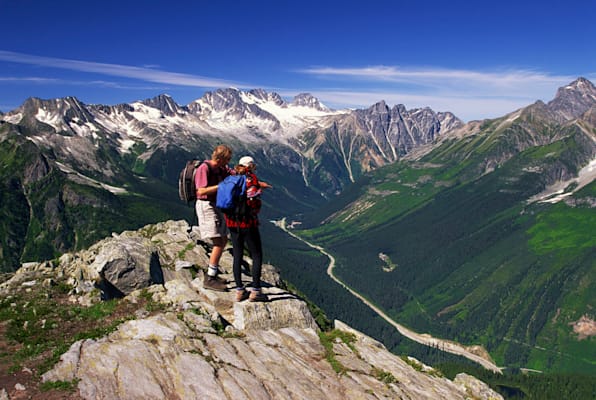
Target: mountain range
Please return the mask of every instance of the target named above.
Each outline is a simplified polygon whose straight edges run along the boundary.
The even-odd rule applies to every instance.
[[[559,90],[553,100],[546,103],[540,101],[497,119],[473,122],[447,132],[430,145],[419,147],[394,164],[372,171],[340,195],[333,204],[326,204],[301,222],[299,234],[335,255],[338,264],[335,274],[357,292],[363,293],[388,314],[419,332],[426,332],[470,345],[482,344],[499,365],[543,371],[562,371],[592,374],[596,369],[594,300],[596,296],[596,242],[595,238],[596,170],[596,88],[586,79],[579,79]],[[325,309],[324,296],[316,300]]]
[[[112,106],[87,105],[72,97],[48,100],[30,98],[20,107],[0,117],[0,152],[4,165],[2,176],[3,207],[6,217],[0,227],[3,237],[0,256],[1,270],[15,269],[20,261],[51,257],[70,248],[81,248],[115,230],[157,221],[139,210],[148,199],[140,200],[139,196],[156,197],[159,205],[150,213],[163,218],[163,209],[171,209],[175,218],[189,215],[181,204],[166,204],[176,200],[169,193],[185,160],[195,157],[209,158],[212,148],[219,143],[228,143],[237,154],[249,153],[260,163],[268,179],[284,188],[273,195],[271,201],[280,214],[311,209],[342,189],[367,171],[393,162],[420,144],[432,142],[441,132],[463,125],[461,121],[449,113],[436,113],[429,109],[407,110],[402,105],[389,108],[383,101],[366,110],[330,110],[309,94],[301,94],[288,104],[279,95],[259,90],[245,92],[234,89],[212,91],[186,106],[177,105],[170,96],[163,95],[148,100]],[[91,227],[95,217],[107,222],[107,229]]]
[[[366,171],[393,162],[420,144],[430,142],[441,133],[463,124],[452,113],[436,113],[428,108],[408,110],[402,105],[390,108],[382,101],[365,110],[332,111],[309,94],[298,95],[288,104],[277,93],[268,93],[261,89],[245,92],[234,89],[226,89],[207,93],[201,98],[185,106],[179,106],[167,95],[133,103],[113,106],[87,105],[72,97],[51,100],[29,99],[20,107],[4,115],[1,121],[22,127],[27,138],[41,147],[51,148],[57,156],[91,175],[117,176],[117,165],[98,160],[95,149],[104,143],[109,151],[122,155],[133,154],[146,164],[159,152],[173,146],[193,152],[205,142],[227,142],[248,150],[257,147],[278,145],[288,149],[289,167],[296,167],[308,182],[328,175],[335,168],[346,171],[352,181],[359,170]],[[341,188],[343,180],[339,179],[331,188],[321,187],[325,193]],[[321,156],[333,154],[333,164],[322,163]]]
[[[250,153],[259,164],[259,176],[276,187],[264,197],[264,215],[270,219],[288,216],[301,223],[298,233],[332,251],[338,261],[337,275],[392,315],[414,328],[469,344],[482,343],[501,365],[563,371],[593,370],[594,310],[594,227],[596,136],[596,87],[586,79],[580,78],[558,90],[551,102],[540,101],[495,119],[464,123],[451,113],[387,105],[383,100],[364,110],[331,110],[309,94],[301,94],[289,102],[263,90],[219,89],[181,107],[167,95],[123,105],[87,105],[72,97],[46,100],[30,98],[19,108],[0,115],[0,271],[15,271],[23,262],[57,258],[63,252],[82,249],[113,233],[173,218],[192,220],[192,209],[178,200],[176,190],[177,175],[188,158],[208,158],[214,145],[225,142],[233,148],[235,158]],[[334,298],[320,272],[298,268],[305,254],[285,251],[269,241],[271,258],[286,277],[328,312],[365,331],[369,322],[349,320],[363,317],[342,309],[340,292]],[[576,333],[581,320],[588,328]],[[553,348],[553,352],[541,352],[536,348]]]

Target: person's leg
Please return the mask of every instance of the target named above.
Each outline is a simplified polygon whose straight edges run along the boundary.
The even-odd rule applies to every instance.
[[[215,267],[219,272],[219,262],[224,251],[228,240],[229,231],[226,225],[225,217],[221,211],[212,206],[214,214],[213,216],[215,232],[212,237],[212,239],[214,246],[210,256],[210,266]]]
[[[247,246],[251,255],[252,261],[252,266],[251,270],[252,278],[252,287],[255,289],[260,289],[261,285],[261,281],[262,255],[262,246],[260,234],[258,227],[253,227],[248,230],[246,236],[246,240]]]
[[[209,274],[212,275],[211,268],[215,268],[215,272],[213,276],[217,275],[217,268],[222,255],[224,250],[227,243],[227,237],[215,237],[211,239],[213,243],[213,248],[211,252],[209,263],[210,265],[210,269]]]
[[[226,281],[216,277],[219,271],[219,261],[225,248],[228,233],[224,218],[212,204],[207,201],[198,200],[196,203],[196,211],[199,222],[199,231],[202,239],[205,240],[209,239],[214,245],[211,251],[209,264],[204,281],[204,288],[222,291],[227,290]]]
[[[230,232],[233,249],[233,272],[236,288],[244,287],[241,277],[241,266],[243,258],[244,239],[244,235],[242,229],[236,228],[230,228]]]
[[[243,230],[236,228],[229,228],[233,249],[233,273],[236,287],[235,292],[235,298],[238,303],[249,297],[241,278],[241,269],[243,258],[244,240],[245,236]]]
[[[268,296],[262,293],[261,286],[262,251],[262,247],[260,233],[258,227],[250,228],[249,234],[247,235],[246,242],[252,257],[252,266],[251,270],[252,276],[252,286],[249,297],[249,301],[254,302],[265,302],[269,301]]]

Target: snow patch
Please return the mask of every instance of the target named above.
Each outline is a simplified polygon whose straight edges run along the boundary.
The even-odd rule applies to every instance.
[[[347,110],[333,111],[327,112],[304,106],[295,106],[289,105],[286,107],[282,107],[279,105],[272,102],[267,102],[257,105],[262,109],[273,115],[281,124],[282,128],[279,132],[284,139],[293,138],[303,131],[307,126],[311,126],[317,122],[323,117],[334,115],[344,114],[348,112]]]
[[[57,114],[53,114],[47,111],[43,108],[39,108],[37,113],[35,116],[36,119],[41,122],[49,125],[53,127],[57,131],[64,130],[66,127],[66,125],[61,117]]]
[[[136,141],[129,139],[119,139],[120,146],[120,150],[122,153],[127,152],[129,151],[132,146],[136,143]]]
[[[74,176],[79,179],[75,179],[79,182],[87,184],[91,186],[102,188],[111,192],[114,194],[123,194],[127,192],[127,189],[117,187],[103,183],[92,178],[86,176],[76,171],[70,167],[62,163],[57,161],[56,163],[60,170],[70,175],[74,175]]]
[[[69,124],[71,128],[77,135],[82,136],[84,137],[89,136],[93,137],[95,139],[99,139],[99,136],[97,135],[98,129],[96,126],[91,123],[87,122],[86,124],[80,125],[76,123],[71,123]]]
[[[23,116],[21,112],[10,115],[6,115],[1,119],[9,123],[14,124],[18,124],[21,120]]]
[[[589,162],[589,164],[582,168],[579,172],[577,177],[566,181],[557,182],[547,188],[542,192],[534,196],[528,200],[528,203],[538,202],[543,203],[551,203],[553,204],[563,200],[593,181],[596,177],[596,158]],[[576,184],[572,190],[568,192],[564,190],[572,184]]]
[[[250,93],[240,91],[239,95],[242,103],[257,107],[273,116],[275,120],[247,114],[245,110],[242,115],[229,113],[229,109],[218,111],[213,110],[212,106],[201,99],[194,102],[201,108],[200,117],[211,127],[225,133],[233,134],[241,140],[251,142],[262,140],[258,137],[249,133],[256,130],[261,134],[268,136],[270,140],[286,141],[295,137],[308,127],[318,123],[322,117],[340,114],[349,112],[347,110],[337,111],[322,111],[306,106],[300,106],[284,103],[279,103],[271,97],[261,98]],[[243,135],[238,135],[239,131]]]
[[[131,114],[137,119],[143,122],[148,122],[146,123],[153,122],[159,119],[162,115],[161,111],[155,108],[147,106],[140,102],[136,102],[131,104],[135,110]]]

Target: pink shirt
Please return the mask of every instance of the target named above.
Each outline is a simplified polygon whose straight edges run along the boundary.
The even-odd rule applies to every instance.
[[[195,176],[195,186],[197,189],[197,199],[215,202],[216,198],[216,192],[209,195],[199,195],[198,190],[200,188],[205,188],[209,186],[213,186],[219,184],[225,177],[234,173],[234,171],[226,165],[225,167],[217,167],[210,160],[206,160],[198,167]]]

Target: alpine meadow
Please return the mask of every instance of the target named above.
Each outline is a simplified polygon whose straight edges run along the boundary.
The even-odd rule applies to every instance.
[[[0,271],[5,281],[27,262],[58,259],[64,253],[84,249],[112,234],[168,220],[184,220],[196,225],[195,208],[178,200],[177,175],[189,159],[208,159],[215,145],[225,143],[234,150],[232,165],[245,153],[256,159],[260,178],[274,186],[264,196],[261,223],[265,261],[277,267],[286,285],[309,301],[323,330],[333,319],[341,320],[380,341],[395,354],[412,355],[450,376],[467,370],[507,398],[564,398],[594,394],[596,383],[596,182],[596,86],[581,77],[560,88],[549,103],[539,101],[498,118],[465,123],[452,113],[387,105],[383,100],[367,109],[332,110],[307,93],[285,102],[279,94],[262,90],[218,89],[183,107],[165,95],[129,104],[87,105],[73,97],[45,100],[33,97],[16,109],[0,115]],[[332,274],[395,320],[412,330],[473,348],[502,369],[502,374],[492,374],[467,359],[407,339],[327,274],[329,258],[271,223],[284,219],[292,234],[327,251],[336,260]]]

